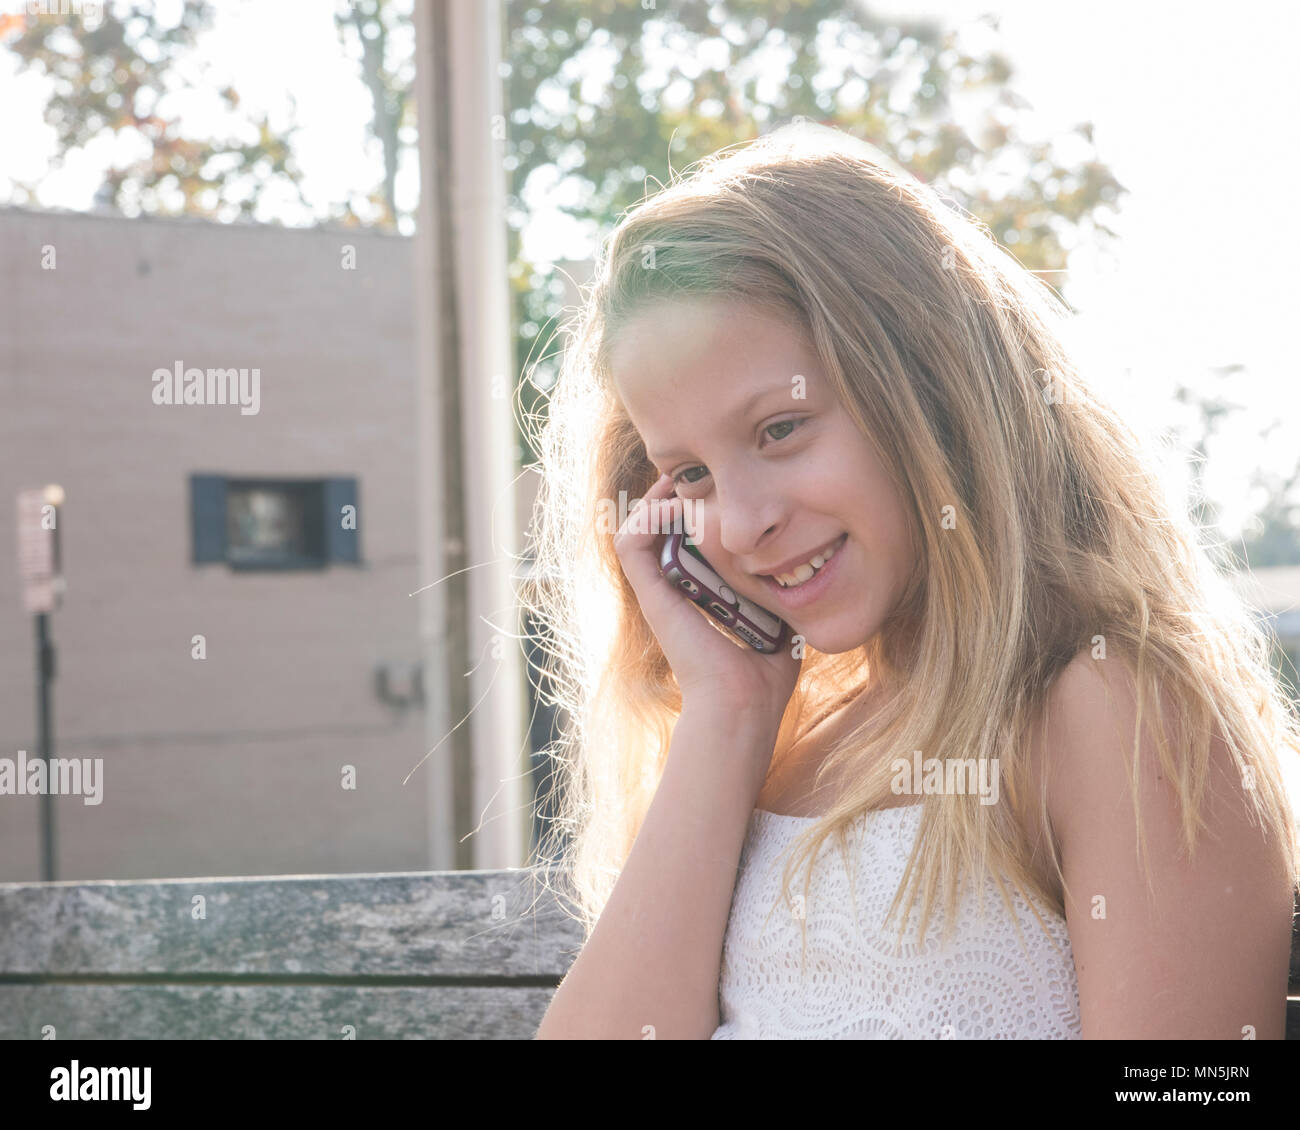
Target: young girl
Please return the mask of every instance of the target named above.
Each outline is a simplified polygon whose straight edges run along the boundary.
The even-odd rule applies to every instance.
[[[610,236],[548,409],[529,603],[550,625],[556,700],[568,716],[560,748],[564,817],[555,842],[587,939],[542,1020],[539,1038],[1280,1038],[1283,1033],[1291,920],[1300,859],[1287,779],[1300,751],[1298,722],[1271,671],[1265,639],[1163,489],[1156,458],[1096,395],[1065,353],[1051,292],[1003,252],[983,229],[867,147],[824,127],[791,127],[706,162],[632,211]],[[729,587],[789,624],[789,646],[767,655],[733,641],[659,573],[659,548],[689,501],[693,540]],[[622,497],[638,499],[621,523],[601,522]],[[789,880],[805,864],[802,893]]]

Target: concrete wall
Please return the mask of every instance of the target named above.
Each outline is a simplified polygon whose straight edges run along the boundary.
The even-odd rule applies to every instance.
[[[70,796],[56,799],[59,880],[418,870],[428,866],[424,778],[401,781],[425,753],[420,710],[386,706],[372,688],[377,663],[416,661],[414,483],[411,240],[367,233],[0,210],[0,758],[36,752],[33,629],[17,588],[14,494],[53,481],[66,490],[61,539],[68,593],[52,621],[59,661],[54,691],[56,755],[104,759],[104,800],[96,807]],[[241,573],[222,565],[191,565],[188,476],[193,472],[263,476],[357,476],[363,563],[313,572]],[[152,403],[153,371],[179,360],[187,366],[260,368],[261,411],[243,416],[237,406],[159,406]],[[0,795],[0,881],[39,879],[38,799]],[[342,245],[356,247],[356,270],[341,269]],[[356,766],[356,791],[341,788],[342,766]],[[191,658],[191,637],[206,636],[207,659]],[[45,246],[55,248],[56,269],[40,267]]]

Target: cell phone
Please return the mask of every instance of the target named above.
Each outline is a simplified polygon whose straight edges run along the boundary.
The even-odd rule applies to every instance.
[[[775,653],[788,638],[788,625],[774,614],[733,591],[710,565],[690,536],[677,531],[666,536],[660,555],[660,572],[717,622],[727,634],[758,651],[767,654]]]

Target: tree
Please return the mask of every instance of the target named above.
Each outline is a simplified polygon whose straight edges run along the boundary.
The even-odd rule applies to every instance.
[[[1022,139],[1016,124],[1027,104],[1008,87],[1012,65],[998,52],[976,57],[964,48],[960,34],[927,20],[888,21],[840,0],[734,0],[718,5],[682,0],[662,0],[650,11],[634,1],[518,0],[507,5],[507,75],[510,256],[521,357],[561,304],[562,281],[544,279],[520,254],[520,233],[529,178],[545,169],[580,182],[580,202],[564,209],[595,228],[606,229],[645,192],[650,175],[666,181],[669,162],[676,168],[798,115],[818,119],[871,141],[983,221],[1026,267],[1056,282],[1065,265],[1068,241],[1086,227],[1113,235],[1097,214],[1126,191],[1094,154],[1091,125],[1078,126],[1076,140],[1089,154],[1082,164],[1065,166],[1052,143]],[[982,96],[988,103],[970,130],[956,120],[954,103]],[[526,384],[520,398],[531,413],[544,410],[543,391]],[[584,57],[617,59],[596,81],[580,63]],[[547,358],[538,358],[536,379],[546,386],[555,371]]]
[[[404,25],[409,30],[411,15],[410,4],[400,5],[392,0],[341,0],[335,12],[335,23],[344,44],[359,61],[363,79],[370,95],[373,109],[372,130],[382,149],[384,176],[379,197],[384,209],[378,226],[396,227],[399,215],[395,188],[401,150],[416,143],[414,128],[415,101],[411,96],[414,73],[413,53],[395,48],[399,29]]]
[[[1267,491],[1267,499],[1256,513],[1242,541],[1244,561],[1252,568],[1279,566],[1300,566],[1300,503],[1296,499],[1296,487],[1300,480],[1300,460],[1284,479],[1257,470],[1251,477],[1251,486]],[[1275,422],[1269,430],[1279,425]]]
[[[1225,567],[1256,569],[1275,566],[1300,565],[1300,502],[1295,499],[1295,489],[1300,480],[1300,460],[1284,478],[1261,470],[1254,471],[1250,480],[1251,487],[1266,491],[1266,500],[1254,515],[1236,546],[1223,561]],[[1209,444],[1223,422],[1244,407],[1221,396],[1212,396],[1180,384],[1173,397],[1178,403],[1194,406],[1198,416],[1198,434],[1190,441],[1182,428],[1174,428],[1173,432],[1188,451],[1193,477],[1191,516],[1195,524],[1209,535],[1205,541],[1216,546],[1226,546],[1229,540],[1221,527],[1221,507],[1207,490],[1205,478]],[[1242,364],[1230,364],[1212,369],[1213,376],[1224,379],[1244,371]],[[1259,434],[1264,441],[1282,422],[1275,420]]]
[[[195,41],[211,26],[214,11],[208,0],[185,0],[176,25],[161,23],[152,3],[117,2],[97,25],[88,29],[78,13],[9,15],[0,26],[0,41],[20,58],[24,66],[45,72],[53,87],[43,115],[57,136],[60,164],[64,155],[107,133],[132,135],[144,142],[145,156],[108,169],[96,201],[128,213],[185,214],[227,219],[252,215],[263,193],[276,183],[298,187],[299,171],[293,159],[293,128],[273,130],[266,115],[242,118],[244,139],[198,139],[184,135],[176,117],[160,113],[160,104],[168,93],[195,81],[182,73],[181,63],[193,70]],[[226,87],[218,94],[230,112],[239,110],[239,94]],[[35,199],[36,186],[23,186],[27,199]]]
[[[1090,124],[1079,125],[1071,138],[1084,157],[1063,160],[1054,141],[1028,140],[1018,128],[1026,103],[1011,90],[1012,66],[999,52],[971,53],[960,33],[929,20],[887,20],[844,0],[662,0],[648,9],[638,0],[506,0],[504,35],[508,252],[516,335],[516,372],[524,371],[562,303],[563,281],[521,254],[532,177],[548,174],[581,189],[564,209],[594,232],[605,230],[657,180],[724,145],[752,137],[798,115],[824,121],[871,141],[982,221],[1029,268],[1061,288],[1068,247],[1091,233],[1112,234],[1103,217],[1125,191],[1095,154]],[[278,136],[264,118],[252,120],[257,140],[244,143],[183,138],[176,122],[157,117],[155,106],[212,17],[208,0],[186,0],[178,26],[161,26],[150,6],[120,2],[93,32],[69,16],[12,17],[7,43],[28,65],[44,67],[56,84],[45,113],[65,152],[106,130],[132,129],[152,146],[152,156],[107,174],[105,199],[148,212],[184,211],[219,218],[251,213],[264,189],[280,179],[298,185],[291,129]],[[381,227],[393,227],[402,216],[393,191],[402,152],[414,140],[409,0],[338,0],[334,21],[374,107],[373,131],[383,151],[383,179],[371,194]],[[321,210],[319,220],[366,223],[348,203]],[[529,381],[520,392],[525,410],[544,413],[543,391]],[[532,375],[543,386],[554,369],[551,357],[541,356]],[[232,109],[239,105],[236,91],[221,92]]]

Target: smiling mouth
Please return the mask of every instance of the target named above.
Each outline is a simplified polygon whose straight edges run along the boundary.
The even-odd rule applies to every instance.
[[[764,574],[764,579],[769,579],[783,588],[796,588],[810,580],[842,549],[848,536],[846,531],[831,543],[828,550],[814,556],[807,562],[798,566],[791,573],[775,574]]]

